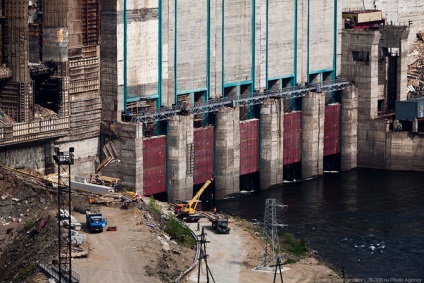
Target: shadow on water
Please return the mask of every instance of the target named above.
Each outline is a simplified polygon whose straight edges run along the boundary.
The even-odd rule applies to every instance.
[[[424,214],[424,173],[414,172],[400,172],[366,169],[357,169],[346,173],[328,175],[301,182],[277,185],[263,191],[258,191],[242,194],[217,202],[217,208],[221,211],[247,219],[263,220],[266,198],[273,198],[289,206],[279,216],[279,220],[288,225],[288,231],[307,240],[312,248],[318,251],[319,255],[331,264],[342,269],[342,254],[346,275],[357,278],[423,278],[424,232],[423,218]]]

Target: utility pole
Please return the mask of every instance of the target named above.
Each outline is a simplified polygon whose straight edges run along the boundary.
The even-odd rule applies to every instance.
[[[257,269],[266,269],[272,263],[276,262],[280,257],[280,246],[279,242],[278,229],[286,227],[289,225],[282,224],[278,221],[277,214],[277,208],[281,210],[286,208],[288,206],[281,203],[274,199],[266,199],[264,222],[263,233],[260,254],[259,252],[258,264]]]
[[[209,275],[210,275],[214,283],[215,283],[215,281],[207,262],[207,258],[208,256],[206,252],[206,243],[209,243],[209,241],[206,241],[206,234],[204,231],[204,227],[202,227],[202,233],[198,236],[201,238],[197,240],[200,245],[200,250],[198,260],[198,281],[196,282],[200,283],[201,265],[202,260],[204,260],[206,268],[206,278],[208,283],[210,282]]]
[[[273,283],[277,282],[276,281],[277,268],[278,266],[280,277],[281,283],[283,283],[283,280],[281,267],[283,264],[278,256],[277,261],[275,265],[271,265],[271,267],[275,267],[274,276],[274,278]]]
[[[55,154],[53,158],[58,166],[58,195],[57,199],[58,215],[58,251],[59,271],[58,269],[59,282],[80,282],[76,278],[72,276],[71,259],[71,185],[70,181],[71,171],[71,167],[74,163],[74,148],[70,147],[68,152],[60,152],[58,147],[54,147]],[[67,226],[61,221],[66,222],[67,220]],[[66,211],[68,212],[66,216]]]

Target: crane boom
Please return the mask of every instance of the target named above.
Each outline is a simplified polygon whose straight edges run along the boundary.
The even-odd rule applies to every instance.
[[[201,188],[189,202],[188,204],[188,208],[193,208],[195,211],[198,202],[197,201],[200,197],[202,194],[213,180],[213,178],[208,179],[205,183]],[[194,203],[194,207],[192,207],[193,205]]]
[[[178,204],[175,206],[174,213],[179,217],[184,218],[182,217],[186,217],[189,219],[197,220],[199,219],[194,216],[199,216],[203,217],[203,216],[196,214],[196,209],[198,202],[199,199],[202,194],[208,187],[213,180],[213,178],[210,178],[210,179],[206,181],[204,185],[201,188],[194,196],[191,200],[185,203]]]

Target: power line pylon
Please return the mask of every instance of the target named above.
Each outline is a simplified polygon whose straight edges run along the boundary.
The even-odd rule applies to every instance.
[[[58,276],[59,282],[79,282],[72,276],[71,257],[71,185],[70,181],[71,171],[71,167],[74,163],[74,148],[70,147],[68,152],[60,152],[58,147],[54,147],[55,153],[53,157],[58,167],[58,196],[57,200],[58,214],[58,261],[59,265]],[[67,225],[61,222],[67,222]]]
[[[198,241],[200,244],[200,250],[198,260],[198,283],[200,282],[201,265],[202,259],[205,263],[206,269],[206,277],[207,283],[211,282],[210,281],[209,276],[210,275],[214,283],[215,283],[215,281],[211,271],[208,265],[207,260],[208,254],[207,256],[206,249],[206,243],[209,243],[209,241],[206,241],[206,234],[204,231],[204,227],[202,227],[202,232]]]
[[[273,263],[277,262],[281,256],[280,253],[281,253],[279,240],[278,233],[278,229],[281,228],[281,229],[288,226],[286,224],[282,224],[278,221],[277,214],[277,209],[281,210],[286,208],[288,206],[281,203],[274,199],[266,199],[265,213],[264,218],[264,223],[262,239],[261,248],[258,259],[258,264],[257,269],[265,269]]]

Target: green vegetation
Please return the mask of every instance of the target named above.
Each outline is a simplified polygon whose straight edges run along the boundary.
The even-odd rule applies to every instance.
[[[308,248],[305,240],[303,239],[298,239],[292,234],[288,233],[284,233],[282,236],[282,246],[285,251],[295,256],[302,256],[309,252],[309,248]]]
[[[170,235],[171,239],[175,239],[178,244],[185,247],[194,247],[195,243],[195,240],[192,235],[189,227],[184,223],[180,221],[175,217],[173,213],[169,213],[166,218],[161,218],[163,213],[162,206],[155,200],[153,196],[150,196],[150,198],[148,206],[151,212],[155,214],[158,221],[162,223],[163,230],[169,235]]]
[[[24,267],[19,269],[17,278],[15,279],[18,280],[13,282],[23,282],[23,280],[28,278],[35,270],[37,267],[37,263],[35,262],[31,262],[31,263]]]
[[[28,231],[35,225],[36,221],[34,218],[28,218],[30,219],[26,219],[24,222],[24,231]]]
[[[184,223],[180,221],[171,213],[169,213],[166,222],[164,226],[164,231],[171,236],[172,239],[175,239],[178,244],[185,247],[193,247],[195,244],[195,240],[192,235],[191,232],[190,228]]]
[[[150,210],[154,213],[158,215],[161,215],[162,213],[162,208],[156,201],[152,195],[151,194],[148,206]]]

